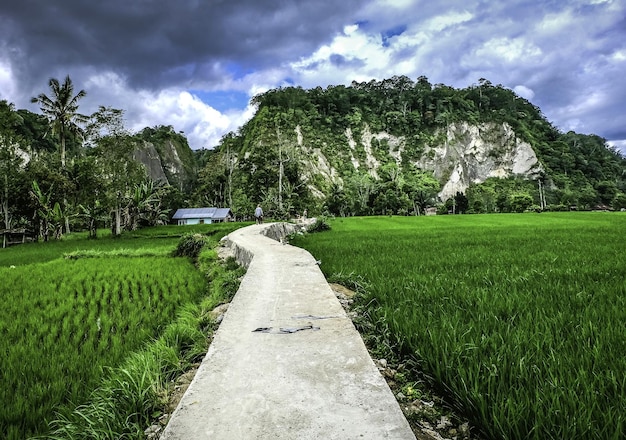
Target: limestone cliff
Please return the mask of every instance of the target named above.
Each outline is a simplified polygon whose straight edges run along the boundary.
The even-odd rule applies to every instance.
[[[505,177],[516,175],[531,179],[535,177],[541,172],[542,168],[532,147],[518,138],[509,124],[489,124],[472,125],[468,123],[454,123],[448,125],[445,130],[437,131],[416,160],[409,152],[405,138],[391,135],[385,132],[372,133],[368,124],[364,125],[360,136],[356,137],[350,127],[345,129],[345,145],[340,149],[349,159],[350,166],[355,170],[366,170],[373,178],[378,178],[380,168],[383,164],[393,162],[399,166],[407,161],[422,170],[431,171],[443,186],[438,198],[445,200],[458,192],[465,192],[471,183],[481,183],[491,177]],[[296,127],[298,145],[306,151],[306,181],[313,181],[315,175],[320,176],[325,180],[335,182],[341,181],[341,173],[330,164],[335,161],[319,148],[307,148],[308,141],[302,134],[300,127]]]
[[[148,174],[152,180],[161,181],[176,187],[183,191],[185,188],[194,177],[195,171],[195,164],[191,151],[187,145],[181,145],[171,139],[165,139],[157,142],[142,141],[138,143],[133,152],[133,159],[138,161],[146,166]]]
[[[492,124],[470,125],[466,123],[450,124],[443,138],[444,142],[427,146],[420,160],[415,163],[421,169],[433,171],[436,178],[442,182],[442,189],[439,195],[440,199],[445,200],[458,192],[465,192],[471,183],[481,183],[491,177],[506,177],[517,175],[529,178],[535,177],[542,169],[531,146],[517,137],[510,126],[506,124]]]
[[[169,181],[167,177],[159,154],[153,144],[148,142],[144,142],[137,146],[133,152],[133,159],[143,164],[146,168],[148,174],[153,181],[161,181],[169,184]]]

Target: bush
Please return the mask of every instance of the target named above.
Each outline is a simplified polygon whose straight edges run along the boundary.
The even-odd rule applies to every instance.
[[[208,238],[201,234],[184,234],[181,238],[174,252],[174,256],[186,256],[191,258],[195,260],[198,256],[203,247],[207,244]]]
[[[315,232],[319,232],[326,231],[331,229],[331,227],[326,221],[324,218],[317,218],[314,223],[307,227],[307,232],[311,233]]]

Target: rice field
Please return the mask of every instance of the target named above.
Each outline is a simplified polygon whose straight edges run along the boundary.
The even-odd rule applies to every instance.
[[[65,241],[28,244],[0,250],[0,363],[0,438],[21,439],[45,433],[49,422],[56,414],[83,404],[102,378],[104,369],[117,366],[134,351],[157,338],[182,307],[199,302],[209,288],[203,275],[188,258],[172,258],[171,254],[181,234],[193,229],[159,228],[121,239],[102,238],[94,241],[82,239],[78,233]],[[202,228],[205,234],[219,233],[220,229],[207,225]]]
[[[388,336],[399,354],[416,360],[419,367],[481,431],[480,436],[491,439],[626,439],[626,215],[622,213],[544,213],[459,216],[350,218],[330,221],[333,230],[297,238],[294,243],[308,249],[320,262],[326,277],[364,279],[369,287],[360,301],[380,332]]]

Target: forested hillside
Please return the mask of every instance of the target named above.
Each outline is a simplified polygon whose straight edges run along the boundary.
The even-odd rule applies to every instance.
[[[17,109],[10,103],[0,100],[0,229],[28,228],[45,240],[79,228],[95,235],[98,226],[108,225],[116,234],[142,226],[168,222],[176,207],[229,206],[238,218],[249,217],[259,202],[269,217],[287,218],[307,211],[312,214],[355,215],[388,214],[421,215],[430,207],[441,213],[519,212],[531,209],[544,210],[626,208],[626,160],[599,136],[561,132],[544,117],[539,108],[508,89],[485,80],[462,90],[439,84],[433,85],[423,76],[414,81],[405,77],[307,90],[295,86],[271,90],[252,98],[258,112],[236,132],[225,135],[216,149],[191,151],[184,135],[165,125],[130,133],[124,127],[123,110],[102,107],[90,116],[79,113],[79,101],[87,92],[75,92],[69,76],[62,83],[52,78],[49,92],[32,99],[41,106],[42,114]]]
[[[99,227],[110,226],[115,234],[142,226],[168,223],[172,210],[184,204],[184,195],[193,192],[197,172],[195,158],[184,136],[175,132],[171,126],[149,127],[134,135],[124,129],[122,110],[102,107],[89,117],[78,112],[77,98],[80,94],[74,95],[71,81],[67,78],[63,84],[51,81],[52,96],[41,100],[44,116],[25,110],[16,110],[13,105],[5,101],[0,101],[0,229],[27,229],[43,240],[53,237],[57,238],[73,230],[89,230],[90,236],[95,236]]]
[[[272,90],[253,98],[258,107],[256,115],[236,133],[228,134],[214,150],[198,152],[203,163],[196,198],[203,197],[215,205],[230,205],[236,213],[250,212],[258,201],[276,216],[297,214],[305,209],[339,215],[398,214],[422,213],[426,207],[438,207],[440,212],[505,212],[532,209],[591,209],[597,207],[622,208],[626,206],[625,159],[598,136],[561,132],[550,123],[536,106],[502,86],[481,79],[480,84],[459,90],[442,84],[431,85],[425,76],[413,81],[406,77],[394,77],[386,80],[305,90],[296,86]]]

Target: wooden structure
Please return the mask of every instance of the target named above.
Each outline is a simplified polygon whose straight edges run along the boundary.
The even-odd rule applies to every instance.
[[[34,234],[26,229],[12,229],[8,230],[0,230],[0,235],[2,235],[2,249],[12,245],[17,244],[22,244],[28,242],[34,241]]]

